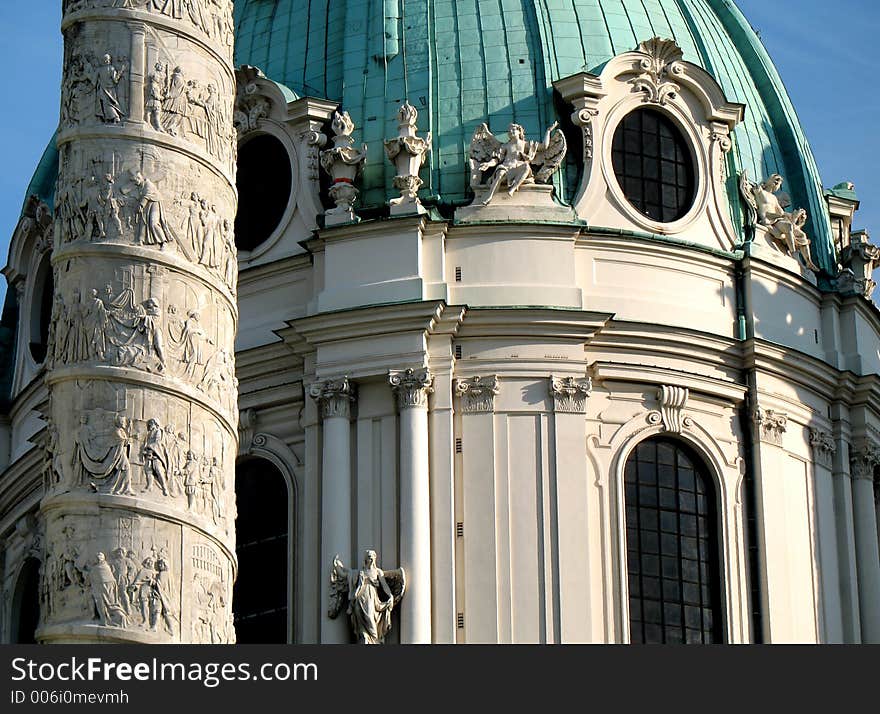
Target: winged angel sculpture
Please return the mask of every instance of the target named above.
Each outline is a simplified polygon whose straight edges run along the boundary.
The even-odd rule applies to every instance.
[[[471,188],[478,192],[485,192],[482,205],[488,205],[502,185],[506,185],[508,194],[512,196],[522,185],[529,183],[547,183],[563,162],[567,149],[567,144],[563,133],[558,127],[558,121],[546,130],[543,142],[527,140],[523,126],[512,122],[508,128],[508,140],[503,143],[492,134],[485,122],[475,130],[470,149]]]
[[[368,549],[364,555],[363,567],[359,570],[349,570],[342,562],[339,555],[335,555],[330,576],[330,602],[328,616],[335,620],[347,602],[347,610],[358,644],[382,644],[391,628],[391,613],[404,595],[406,587],[405,571],[402,567],[396,570],[383,570],[378,567],[376,551]]]
[[[793,257],[800,254],[807,268],[814,271],[820,270],[812,261],[810,253],[810,241],[803,228],[807,219],[807,212],[802,207],[789,212],[785,210],[792,204],[787,194],[781,192],[783,178],[778,174],[773,174],[762,183],[754,183],[749,180],[746,170],[740,173],[740,193],[747,207],[747,225],[753,229],[759,225],[764,227],[769,235]]]

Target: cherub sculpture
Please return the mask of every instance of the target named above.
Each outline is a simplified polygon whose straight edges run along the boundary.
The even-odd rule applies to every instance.
[[[383,570],[377,566],[377,553],[373,550],[366,550],[364,556],[363,567],[359,570],[349,570],[342,562],[339,555],[335,555],[330,576],[330,602],[328,617],[335,619],[347,602],[347,611],[358,644],[382,644],[391,628],[391,613],[406,592],[405,569]]]
[[[508,128],[508,140],[503,143],[494,136],[485,122],[475,130],[470,149],[471,189],[485,192],[481,205],[488,205],[501,185],[505,185],[511,197],[525,183],[547,183],[563,162],[567,148],[564,134],[558,128],[558,121],[546,130],[543,142],[530,141],[525,138],[524,127],[512,122]]]
[[[740,191],[748,211],[747,224],[753,228],[759,225],[764,227],[771,238],[783,247],[787,253],[793,257],[800,254],[807,268],[814,271],[820,270],[812,261],[810,253],[810,241],[803,228],[807,219],[807,212],[801,208],[788,212],[784,210],[790,206],[790,200],[787,195],[780,193],[783,182],[782,176],[775,173],[763,182],[756,184],[750,181],[746,171],[740,173]]]

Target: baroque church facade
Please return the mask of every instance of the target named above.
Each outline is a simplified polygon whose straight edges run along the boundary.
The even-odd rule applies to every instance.
[[[4,270],[9,287],[0,327],[3,378],[0,429],[0,642],[595,643],[880,642],[880,557],[875,472],[880,462],[880,315],[871,298],[880,251],[852,224],[859,200],[849,182],[825,188],[789,97],[759,38],[730,0],[688,0],[468,3],[451,0],[65,0],[60,124],[33,176]]]

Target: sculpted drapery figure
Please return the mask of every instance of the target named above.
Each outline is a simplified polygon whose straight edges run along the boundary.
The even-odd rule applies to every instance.
[[[121,123],[124,114],[119,101],[117,87],[125,72],[125,66],[118,69],[113,65],[111,54],[105,54],[102,59],[102,63],[96,72],[95,83],[96,104],[95,109],[96,116],[105,123]]]
[[[546,130],[543,142],[526,140],[524,127],[512,122],[508,128],[508,141],[500,142],[483,122],[475,131],[470,147],[471,187],[476,191],[484,191],[481,205],[488,205],[502,185],[506,186],[508,194],[512,196],[524,183],[546,183],[563,162],[567,148],[564,134],[558,128],[558,121]],[[532,169],[537,166],[537,173]]]
[[[157,245],[161,247],[174,240],[174,234],[165,218],[159,192],[154,182],[147,178],[140,172],[135,172],[132,176],[132,180],[137,188],[138,205],[137,210],[137,233],[136,242],[145,245]]]
[[[98,552],[94,563],[88,572],[90,590],[94,603],[96,614],[101,624],[107,626],[124,627],[128,626],[128,618],[120,602],[116,578],[105,557],[104,552]]]
[[[814,271],[820,270],[813,262],[810,253],[810,241],[803,228],[807,219],[807,212],[802,207],[789,212],[785,210],[789,204],[786,196],[784,206],[780,193],[783,183],[782,175],[774,173],[761,183],[755,184],[748,179],[747,173],[743,171],[740,176],[740,192],[748,208],[748,222],[753,226],[760,225],[765,227],[769,235],[793,257],[800,254],[807,268]]]
[[[88,416],[84,414],[80,418],[80,425],[76,433],[73,463],[79,485],[86,485],[96,492],[124,495],[133,495],[131,488],[130,437],[126,418],[122,415],[115,415],[114,426],[107,435],[102,438],[95,428],[89,424]]]
[[[334,559],[331,570],[330,583],[331,591],[329,617],[336,618],[347,601],[348,614],[358,644],[382,644],[391,628],[391,613],[405,593],[406,581],[404,568],[384,571],[378,567],[376,551],[368,549],[364,555],[363,567],[359,570],[348,570],[337,555]]]

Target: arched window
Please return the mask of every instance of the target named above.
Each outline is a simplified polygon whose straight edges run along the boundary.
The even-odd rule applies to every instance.
[[[273,464],[263,459],[254,458],[240,462],[236,469],[236,501],[237,505],[236,542],[239,570],[233,593],[233,612],[238,643],[288,643],[289,590],[292,555],[289,540],[289,527],[293,505],[284,476]]]
[[[722,629],[717,511],[713,482],[704,463],[692,449],[672,439],[656,437],[640,442],[625,464],[626,533],[629,594],[630,635],[632,643],[716,643],[722,641]]]
[[[654,220],[665,223],[673,222],[685,216],[693,204],[696,192],[694,162],[691,150],[681,131],[667,115],[655,109],[641,108],[629,113],[615,129],[612,146],[612,161],[614,172],[626,198],[638,211]]]
[[[32,357],[38,364],[44,361],[47,354],[49,330],[53,304],[53,296],[54,288],[53,273],[48,256],[41,263],[37,272],[31,312],[30,334],[31,340],[29,345]]]
[[[238,210],[235,220],[235,243],[239,251],[252,251],[272,235],[282,220],[290,199],[292,186],[292,176],[289,153],[280,140],[270,134],[260,134],[248,140],[239,147],[236,182],[238,191]]]
[[[34,558],[27,558],[21,570],[15,588],[12,605],[12,643],[21,644],[36,644],[35,634],[39,624],[39,592],[40,562]]]

